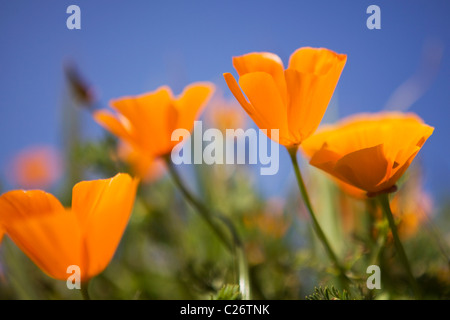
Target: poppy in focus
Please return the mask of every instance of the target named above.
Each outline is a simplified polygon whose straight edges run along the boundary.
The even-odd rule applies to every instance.
[[[433,132],[434,128],[425,124],[417,115],[409,113],[405,114],[397,112],[384,112],[377,114],[365,114],[353,116],[334,125],[327,125],[305,141],[302,147],[306,154],[311,155],[310,164],[330,174],[336,178],[351,186],[362,190],[371,195],[392,189],[411,163],[427,139]]]
[[[266,52],[255,52],[233,58],[233,65],[239,76],[239,85],[233,76],[229,73],[225,73],[224,76],[229,88],[237,100],[257,125],[261,129],[267,129],[267,135],[275,141],[289,148],[298,146],[317,129],[327,108],[347,59],[346,54],[338,54],[328,49],[304,47],[296,50],[290,57],[288,68],[284,69],[283,61],[275,54]],[[271,137],[271,129],[279,129],[279,138]]]

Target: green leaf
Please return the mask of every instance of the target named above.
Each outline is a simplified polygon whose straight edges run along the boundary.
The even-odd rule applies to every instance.
[[[212,300],[241,300],[242,296],[240,292],[239,285],[229,284],[223,286],[215,296],[212,296]]]

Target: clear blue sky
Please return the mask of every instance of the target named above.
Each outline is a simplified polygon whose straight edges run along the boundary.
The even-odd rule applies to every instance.
[[[8,161],[18,150],[33,144],[59,144],[62,127],[60,107],[64,88],[62,65],[67,58],[73,59],[79,66],[82,72],[99,90],[101,100],[105,104],[112,98],[153,90],[162,84],[169,84],[177,94],[186,85],[194,81],[213,81],[229,95],[222,76],[223,72],[235,72],[230,57],[254,51],[268,51],[276,53],[287,63],[290,53],[302,46],[326,47],[348,55],[348,61],[337,88],[335,99],[338,103],[340,117],[358,112],[382,110],[396,88],[414,74],[420,65],[424,46],[431,43],[444,49],[439,70],[430,87],[410,108],[436,129],[433,135],[426,143],[419,156],[424,163],[427,185],[439,194],[450,192],[449,110],[450,92],[450,1],[442,0],[376,0],[244,1],[234,0],[132,1],[81,0],[63,1],[1,0],[0,5],[0,109],[0,157],[1,177]],[[277,178],[278,184],[273,183],[273,177],[262,178],[262,184],[268,186],[267,194],[275,194],[290,179],[291,171],[286,155],[282,151],[282,168]],[[66,9],[71,3],[81,7],[81,30],[67,30],[66,25]],[[367,6],[375,4],[381,8],[381,30],[370,30],[366,28]],[[102,130],[86,116],[86,135],[98,136]]]

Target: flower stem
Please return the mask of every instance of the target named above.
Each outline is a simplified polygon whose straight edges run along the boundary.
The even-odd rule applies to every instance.
[[[299,167],[296,154],[297,154],[297,148],[288,148],[289,155],[292,161],[298,184],[302,197],[310,216],[312,220],[314,229],[316,233],[323,245],[329,257],[333,262],[335,266],[339,272],[339,277],[344,287],[347,288],[350,281],[345,272],[344,268],[341,266],[337,257],[330,245],[317,219],[313,209],[305,186]]]
[[[165,159],[171,176],[173,180],[186,199],[195,207],[203,219],[214,232],[228,250],[233,253],[237,261],[237,265],[240,289],[243,299],[246,300],[250,299],[250,282],[249,271],[244,249],[243,244],[232,222],[226,216],[218,214],[213,217],[207,207],[193,195],[185,185],[175,168],[169,156],[166,156]],[[231,244],[229,239],[220,226],[216,222],[213,218],[218,218],[226,226],[232,237]]]
[[[88,289],[90,281],[86,281],[81,283],[81,293],[84,300],[91,300]]]
[[[386,217],[389,223],[390,228],[393,236],[395,246],[400,259],[406,270],[411,286],[416,298],[420,298],[421,294],[415,278],[414,277],[407,257],[402,244],[399,237],[398,232],[392,212],[390,208],[388,193],[384,193],[377,196]]]

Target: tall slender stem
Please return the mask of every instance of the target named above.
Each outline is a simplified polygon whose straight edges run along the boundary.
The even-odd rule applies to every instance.
[[[185,185],[181,179],[178,173],[175,169],[169,157],[165,159],[168,166],[171,176],[173,180],[183,195],[196,209],[204,220],[215,233],[221,241],[226,248],[231,251],[233,250],[233,246],[229,242],[228,238],[223,231],[223,229],[218,226],[209,213],[209,210],[198,200],[194,197]]]
[[[416,298],[420,298],[421,294],[415,278],[414,278],[409,262],[402,244],[399,237],[398,232],[392,212],[390,208],[388,193],[384,193],[377,196],[385,215],[388,220],[394,241],[395,246],[399,257],[403,265],[407,272],[408,277],[413,291],[416,297]]]
[[[305,186],[299,167],[296,154],[297,154],[297,148],[287,148],[289,154],[292,161],[298,184],[302,197],[310,216],[312,220],[314,229],[316,233],[323,245],[329,257],[333,262],[336,268],[338,269],[340,278],[342,282],[343,286],[347,288],[350,281],[346,275],[344,269],[341,265],[336,255],[330,245],[317,219],[313,209]]]
[[[90,281],[86,281],[81,283],[81,293],[84,300],[91,300],[88,289]]]
[[[233,224],[226,216],[217,214],[213,217],[207,207],[193,195],[185,185],[172,163],[170,156],[166,156],[165,159],[171,175],[175,183],[185,197],[197,210],[204,220],[215,233],[227,249],[234,254],[237,261],[238,274],[240,289],[243,299],[246,300],[250,299],[250,282],[249,271],[244,249],[243,244]],[[215,218],[219,219],[226,226],[232,237],[231,243],[221,227],[216,222]]]

